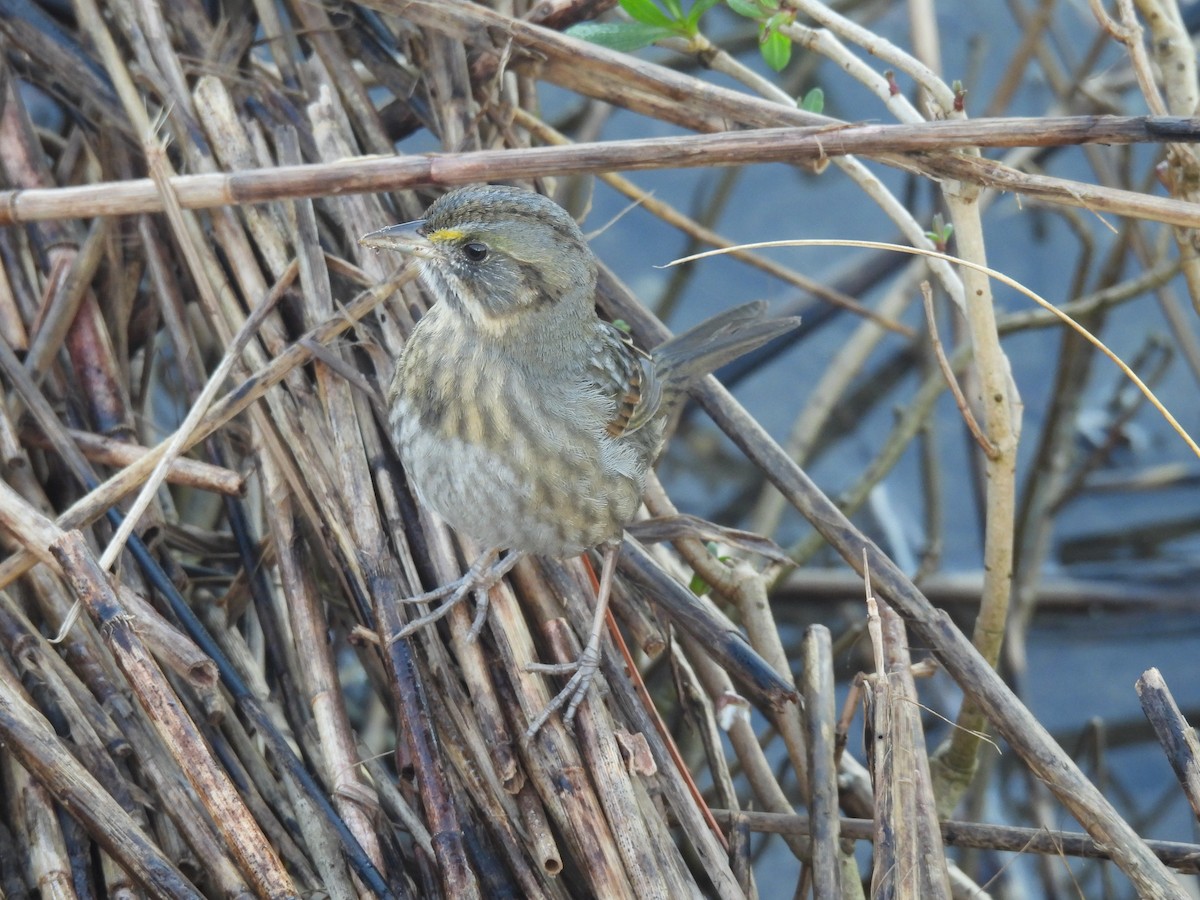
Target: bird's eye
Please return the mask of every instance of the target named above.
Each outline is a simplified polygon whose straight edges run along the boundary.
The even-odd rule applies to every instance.
[[[463,245],[462,251],[464,255],[469,261],[477,263],[484,261],[487,257],[489,253],[489,249],[486,244],[479,242],[470,242]]]

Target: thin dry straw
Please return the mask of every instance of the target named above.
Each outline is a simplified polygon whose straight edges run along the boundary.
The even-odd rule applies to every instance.
[[[667,268],[685,263],[738,251],[785,247],[819,247],[836,246],[886,250],[938,259],[982,272],[1022,293],[1057,317],[1112,360],[1127,378],[1132,381],[1182,439],[1196,456],[1200,458],[1200,447],[1197,443],[1136,373],[1098,338],[1072,318],[1035,292],[998,270],[948,254],[922,248],[865,240],[797,239],[740,244],[734,247],[715,249],[676,259],[660,267]]]

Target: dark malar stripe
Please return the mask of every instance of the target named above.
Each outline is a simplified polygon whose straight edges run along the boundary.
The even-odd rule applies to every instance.
[[[523,280],[535,296],[535,301],[531,308],[542,308],[557,303],[559,298],[551,292],[539,266],[532,263],[518,262]]]

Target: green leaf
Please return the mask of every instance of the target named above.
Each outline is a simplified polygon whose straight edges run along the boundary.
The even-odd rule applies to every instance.
[[[822,113],[824,108],[824,97],[823,90],[816,86],[805,94],[800,104],[800,108],[807,112],[818,114]]]
[[[794,21],[794,14],[790,11],[782,11],[773,14],[763,22],[763,28],[767,31],[776,31],[781,25],[789,24]]]
[[[763,35],[760,45],[760,52],[765,62],[775,71],[782,71],[790,60],[792,49],[792,42],[788,37],[777,31],[768,31]]]
[[[765,14],[763,7],[755,0],[727,0],[729,6],[731,10],[738,14],[751,19],[758,20],[763,18]]]
[[[693,4],[688,13],[685,24],[690,32],[694,32],[698,25],[700,17],[719,2],[721,0],[697,0]]]
[[[625,52],[631,52],[651,45],[657,41],[675,35],[676,31],[672,29],[649,25],[638,22],[626,23],[579,23],[566,30],[570,35],[607,48]]]
[[[670,28],[674,23],[652,0],[619,0],[619,5],[631,18],[640,23],[666,28]]]
[[[684,17],[680,0],[663,0],[666,7],[676,21],[682,21]]]
[[[949,243],[953,235],[954,229],[953,223],[944,221],[942,214],[938,213],[934,215],[931,229],[925,233],[926,237],[934,244],[937,249],[944,250]]]
[[[711,586],[697,573],[693,572],[692,578],[689,583],[689,590],[694,594],[698,596],[704,596],[711,591]],[[722,557],[719,552],[719,547],[714,541],[707,541],[705,545],[708,553],[712,556],[723,562],[728,562],[729,557]]]

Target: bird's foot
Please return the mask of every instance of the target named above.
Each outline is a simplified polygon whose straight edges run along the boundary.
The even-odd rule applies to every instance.
[[[488,605],[488,592],[506,574],[510,571],[523,554],[512,550],[497,560],[499,550],[491,549],[480,555],[460,579],[436,589],[413,597],[401,598],[398,602],[407,604],[433,602],[446,598],[442,603],[429,612],[409,622],[390,639],[394,641],[409,637],[417,631],[440,620],[469,593],[473,593],[476,600],[476,613],[468,637],[470,641],[477,638],[485,622]]]
[[[555,711],[565,706],[564,724],[570,727],[579,706],[586,696],[592,681],[598,670],[601,657],[601,641],[610,600],[620,543],[615,541],[603,545],[603,564],[597,592],[597,601],[588,640],[583,652],[575,662],[563,664],[545,664],[531,663],[526,666],[527,671],[548,674],[558,674],[573,673],[566,686],[529,725],[525,733],[526,740],[532,738]]]
[[[525,666],[526,671],[547,674],[573,674],[566,685],[550,702],[529,725],[525,733],[526,740],[534,737],[552,714],[565,706],[566,710],[563,716],[564,725],[570,726],[579,706],[586,696],[592,681],[599,669],[600,657],[600,643],[598,635],[594,635],[578,659],[572,663],[552,664],[530,663]]]

